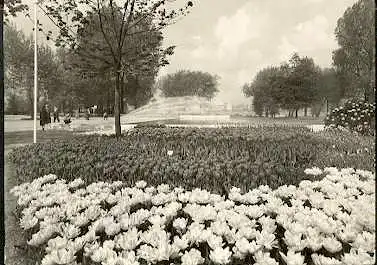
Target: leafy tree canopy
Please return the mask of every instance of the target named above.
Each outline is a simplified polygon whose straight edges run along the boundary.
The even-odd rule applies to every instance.
[[[169,97],[192,96],[196,96],[205,97],[209,99],[213,98],[218,91],[218,77],[209,73],[200,71],[180,70],[178,72],[164,76],[160,81],[159,88],[164,96]]]

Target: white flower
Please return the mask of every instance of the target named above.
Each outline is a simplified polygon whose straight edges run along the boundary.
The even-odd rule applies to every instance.
[[[80,228],[79,228],[72,224],[65,224],[61,226],[61,234],[65,237],[69,239],[72,239],[80,235]]]
[[[164,227],[164,226],[167,221],[167,220],[166,216],[161,216],[158,214],[159,215],[154,215],[149,217],[149,221],[152,225],[157,226]]]
[[[184,231],[187,225],[187,220],[184,218],[178,218],[173,221],[173,226],[176,230],[180,231]]]
[[[275,235],[264,230],[262,230],[262,232],[257,234],[256,237],[256,243],[259,245],[261,245],[268,249],[272,249],[272,248],[276,243],[275,239]]]
[[[156,189],[156,188],[152,186],[150,187],[145,188],[145,192],[148,193],[152,194]]]
[[[68,245],[68,239],[66,238],[61,237],[57,237],[49,240],[46,248],[46,252],[48,253],[61,248],[66,248]]]
[[[222,236],[223,235],[228,234],[226,233],[230,232],[230,228],[229,227],[225,221],[223,222],[217,220],[213,222],[212,222],[210,227],[214,234]]]
[[[211,194],[207,191],[196,188],[196,189],[193,190],[190,195],[190,202],[193,203],[198,203],[202,204],[209,203],[211,198]]]
[[[68,184],[69,188],[76,188],[86,183],[80,178],[76,178],[75,180],[69,183]]]
[[[205,260],[201,255],[200,251],[193,248],[188,252],[187,251],[181,256],[182,265],[193,265],[202,264]]]
[[[257,245],[255,241],[250,242],[245,238],[241,238],[236,241],[235,246],[236,251],[239,251],[242,257],[250,253],[253,253],[260,249],[262,247],[261,245]]]
[[[147,183],[146,181],[142,180],[137,182],[136,182],[135,186],[140,189],[142,189],[146,187]]]
[[[375,235],[371,233],[364,231],[360,234],[358,234],[355,240],[352,244],[353,247],[361,249],[368,252],[372,252],[374,251],[375,241]]]
[[[26,230],[31,228],[37,225],[38,221],[38,220],[35,216],[31,215],[24,215],[20,220],[20,225],[22,228]]]
[[[341,261],[337,260],[334,258],[325,257],[325,256],[319,254],[313,253],[311,256],[312,260],[315,265],[343,265],[343,263]]]
[[[224,249],[220,247],[210,251],[210,255],[209,256],[211,260],[215,263],[220,264],[226,264],[230,262],[230,258],[233,252],[229,251],[229,247],[227,247]]]
[[[304,170],[304,173],[308,175],[315,175],[313,176],[321,175],[323,173],[321,169],[317,167],[312,167],[314,168],[309,168]]]
[[[174,155],[173,154],[173,150],[168,150],[167,152],[168,156]]]
[[[338,252],[342,250],[342,244],[334,237],[326,237],[323,241],[323,247],[327,250],[332,253],[334,253]]]
[[[115,235],[119,233],[121,229],[121,225],[120,224],[115,222],[113,216],[109,217],[107,217],[102,219],[102,224],[104,228],[106,234],[110,236],[111,236]]]
[[[264,252],[261,250],[254,253],[254,256],[256,261],[255,265],[278,265],[278,263],[275,259],[271,258],[269,252]]]
[[[92,252],[91,259],[95,262],[100,263],[106,261],[107,259],[114,258],[114,260],[117,256],[117,253],[113,250],[109,248],[105,247],[100,247],[96,249]]]
[[[168,193],[170,190],[170,188],[168,184],[161,184],[157,186],[157,191],[161,193]]]
[[[115,235],[114,241],[116,246],[124,250],[134,250],[138,245],[140,241],[139,238],[139,233],[136,228],[136,227],[131,228],[133,229],[126,231],[128,232],[123,232],[123,233],[116,236]]]
[[[207,238],[207,242],[211,249],[222,248],[224,244],[223,241],[222,237],[220,236],[213,235],[212,232]]]
[[[56,264],[55,260],[53,256],[49,254],[48,254],[45,256],[44,257],[41,262],[41,265],[54,265]]]
[[[267,185],[260,185],[258,188],[261,192],[266,193],[270,192],[271,190],[269,186]]]
[[[186,236],[184,236],[186,235],[182,236],[182,238],[178,237],[179,236],[174,236],[173,243],[174,246],[179,249],[182,250],[186,249],[188,246],[189,241],[188,240]]]
[[[375,254],[372,258],[368,253],[358,250],[358,252],[356,249],[352,248],[350,251],[350,253],[345,253],[341,260],[342,260],[343,263],[341,264],[354,265],[375,264]]]
[[[290,250],[289,249],[286,256],[283,252],[279,252],[283,259],[287,265],[305,265],[304,260],[306,258],[299,253],[295,253],[294,251]]]
[[[292,250],[299,251],[303,250],[305,248],[305,244],[304,243],[301,239],[302,238],[302,234],[300,233],[292,233],[291,231],[287,230],[286,230],[284,234],[284,240],[288,246],[288,247],[292,249]]]
[[[56,264],[68,264],[73,263],[73,262],[75,259],[76,258],[74,254],[75,254],[73,250],[65,248],[59,248],[61,249],[54,250],[49,254],[51,257],[51,258],[55,263]]]

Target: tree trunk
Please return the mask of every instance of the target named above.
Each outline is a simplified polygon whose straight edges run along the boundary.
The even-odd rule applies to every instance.
[[[295,117],[298,118],[298,109],[296,109],[295,112]]]
[[[110,85],[107,92],[107,100],[106,107],[106,111],[108,114],[109,116],[110,114]]]
[[[328,114],[329,110],[329,102],[327,98],[326,100],[326,114]]]
[[[116,76],[115,96],[114,103],[114,108],[115,126],[115,134],[118,139],[121,135],[120,115],[120,84],[120,73],[121,72],[117,71]]]
[[[123,113],[124,113],[124,101],[123,103],[124,99],[123,101],[124,93],[124,75],[123,73],[121,77],[120,92],[120,112]]]
[[[307,107],[305,107],[304,110],[304,116],[307,117]]]

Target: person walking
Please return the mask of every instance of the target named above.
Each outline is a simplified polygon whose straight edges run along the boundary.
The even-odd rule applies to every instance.
[[[60,122],[58,109],[55,105],[54,108],[54,112],[53,113],[54,123],[56,122],[54,121]]]
[[[106,120],[107,120],[108,116],[107,112],[105,111],[103,114],[103,119]]]
[[[45,126],[45,125],[49,123],[50,121],[50,116],[47,109],[47,104],[45,105],[43,105],[41,110],[40,113],[40,124],[42,128],[43,131]]]
[[[89,120],[90,116],[90,108],[87,108],[86,117],[87,120]]]

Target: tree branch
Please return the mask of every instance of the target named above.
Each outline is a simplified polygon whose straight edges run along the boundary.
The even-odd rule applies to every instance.
[[[97,0],[97,11],[99,18],[100,24],[100,28],[106,42],[109,47],[115,63],[118,63],[118,59],[115,54],[113,50],[113,48],[108,38],[108,37],[105,32],[103,26],[102,17],[101,13],[100,0]]]
[[[121,27],[120,27],[118,43],[118,51],[122,50],[121,49],[120,44],[121,46],[122,40],[122,34],[124,25],[124,21],[127,9],[128,9],[129,1],[130,0],[127,0],[124,5],[123,10],[124,8],[124,12],[122,16]]]
[[[131,20],[133,16],[135,1],[136,0],[133,0],[131,5],[129,17],[128,15],[127,20],[126,22],[127,26],[124,30],[124,35],[122,31],[121,33],[121,42],[119,51],[121,51],[121,50],[123,47],[126,36],[127,33],[129,29],[128,27]],[[126,13],[126,10],[125,11]]]

